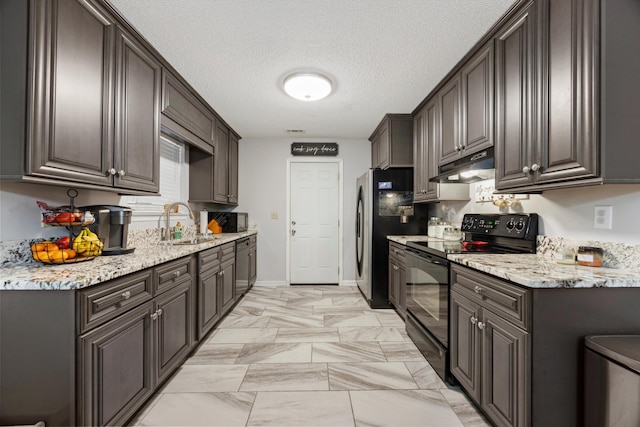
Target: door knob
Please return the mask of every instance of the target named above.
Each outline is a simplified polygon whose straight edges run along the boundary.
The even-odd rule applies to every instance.
[[[537,164],[533,164],[531,167],[531,171],[535,172],[541,169],[541,167]]]
[[[291,223],[292,225],[296,225],[296,221],[292,221]]]
[[[291,235],[294,236],[295,236],[296,232],[296,230],[294,229],[291,230]]]
[[[528,166],[524,166],[522,169],[522,172],[525,174],[529,173],[530,169]]]

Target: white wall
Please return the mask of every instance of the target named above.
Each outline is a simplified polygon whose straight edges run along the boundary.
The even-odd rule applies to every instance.
[[[338,140],[329,138],[315,139],[296,138],[294,139],[241,139],[239,146],[239,207],[235,210],[249,212],[250,224],[255,224],[259,231],[258,240],[258,281],[270,283],[284,283],[286,278],[286,244],[288,236],[288,228],[286,223],[286,191],[287,159],[293,157],[289,154],[291,142],[337,142],[339,146],[339,157],[343,162],[343,216],[341,220],[343,232],[343,281],[355,281],[355,220],[356,178],[364,173],[370,165],[370,142],[366,140]],[[271,212],[278,212],[279,219],[275,220],[271,219]]]
[[[66,194],[67,188],[48,185],[43,185],[7,182],[1,182],[0,187],[0,241],[8,241],[57,236],[65,235],[66,231],[63,227],[54,227],[42,226],[40,211],[35,201],[42,201],[54,206],[69,205],[69,198]],[[111,204],[116,205],[120,204],[120,197],[117,193],[78,189],[78,196],[74,202],[78,206],[97,204]]]
[[[540,217],[539,234],[557,237],[564,237],[582,240],[593,240],[636,244],[640,244],[640,185],[630,184],[602,185],[547,191],[541,194],[531,194],[529,200],[521,200],[521,207],[517,209],[501,209],[489,202],[479,203],[474,202],[475,184],[470,184],[471,202],[444,202],[431,206],[430,213],[446,218],[449,211],[453,223],[459,225],[464,213],[488,213],[515,212],[538,213]],[[595,206],[608,205],[613,207],[613,225],[611,230],[593,229]]]

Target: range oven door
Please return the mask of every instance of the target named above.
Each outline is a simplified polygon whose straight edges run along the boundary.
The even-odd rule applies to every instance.
[[[448,349],[449,303],[449,263],[446,259],[428,254],[408,247],[406,253],[407,270],[406,275],[406,308],[420,324],[438,340],[444,347]]]

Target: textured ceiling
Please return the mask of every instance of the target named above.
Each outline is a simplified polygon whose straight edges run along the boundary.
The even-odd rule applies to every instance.
[[[341,138],[367,138],[385,113],[410,113],[447,73],[509,8],[515,0],[108,0],[163,55],[219,114],[244,138],[287,137],[286,129],[305,129],[304,137]],[[319,70],[335,82],[335,91],[323,100],[309,103],[291,99],[282,91],[282,80],[292,71]]]

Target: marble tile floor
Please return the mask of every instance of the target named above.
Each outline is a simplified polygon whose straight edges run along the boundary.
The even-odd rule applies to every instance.
[[[256,286],[244,297],[203,342],[195,352],[133,420],[132,425],[141,426],[381,426],[485,427],[490,425],[459,389],[443,383],[406,334],[403,320],[392,310],[371,310],[355,286]]]

